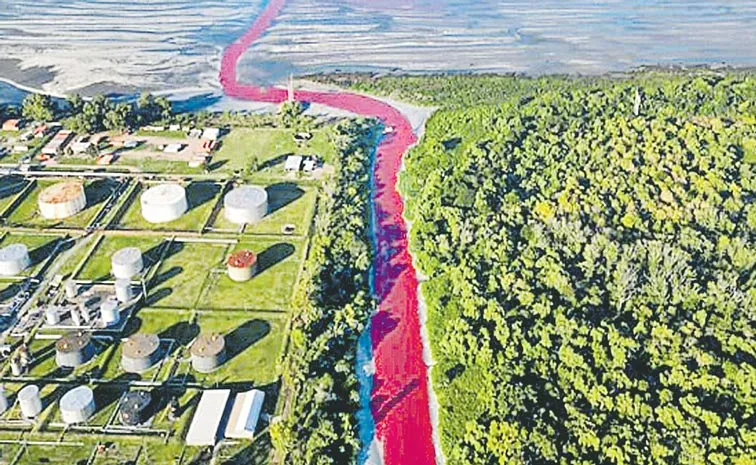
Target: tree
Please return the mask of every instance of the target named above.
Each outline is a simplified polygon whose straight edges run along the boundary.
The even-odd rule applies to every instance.
[[[105,113],[104,125],[107,130],[123,130],[129,128],[132,123],[133,109],[131,105],[127,103],[119,103]]]
[[[69,111],[71,115],[75,115],[81,112],[83,108],[84,104],[83,98],[78,94],[73,94],[67,98],[67,102],[69,107]]]
[[[40,94],[30,94],[23,100],[22,113],[24,117],[36,121],[51,121],[54,117],[55,108],[51,99],[48,95]]]
[[[295,101],[292,102],[288,101],[281,104],[279,111],[279,118],[280,122],[284,127],[289,128],[293,127],[297,122],[300,116],[304,112],[305,108],[302,103]]]

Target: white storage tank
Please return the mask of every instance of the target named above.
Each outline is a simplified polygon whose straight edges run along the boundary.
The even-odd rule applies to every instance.
[[[103,301],[100,306],[100,316],[101,320],[106,327],[112,326],[117,324],[120,320],[120,312],[118,302],[117,300],[110,298]]]
[[[9,408],[9,404],[8,400],[7,395],[3,386],[0,386],[0,415],[4,414],[8,409]]]
[[[31,265],[31,261],[27,246],[23,244],[12,244],[0,249],[0,275],[5,276],[17,276]]]
[[[42,412],[42,402],[40,396],[39,387],[35,385],[28,385],[19,391],[17,397],[23,418],[35,418]]]
[[[61,311],[58,307],[54,306],[49,306],[45,311],[45,321],[48,326],[55,326],[59,324],[61,320]]]
[[[253,277],[256,272],[257,266],[257,256],[251,251],[244,249],[233,252],[226,261],[228,275],[230,279],[236,282],[243,282],[248,281]]]
[[[111,272],[116,279],[130,279],[138,274],[143,270],[144,264],[141,250],[135,247],[129,247],[118,250],[111,258]]]
[[[67,218],[80,212],[85,208],[87,203],[84,186],[81,182],[75,181],[67,181],[48,187],[41,192],[38,198],[38,203],[40,212],[43,218],[51,220]]]
[[[150,188],[141,195],[141,205],[142,215],[145,220],[151,223],[163,223],[173,221],[181,217],[188,209],[188,205],[185,188],[178,184],[163,184]]]
[[[124,303],[128,302],[134,298],[133,289],[131,285],[131,280],[122,278],[116,280],[114,286],[115,292],[115,296],[118,302]]]
[[[67,281],[65,285],[65,290],[66,298],[71,301],[77,297],[78,293],[78,286],[72,281]]]
[[[258,222],[264,218],[268,212],[268,196],[267,192],[264,188],[256,186],[242,186],[229,192],[224,198],[224,214],[226,219],[231,222],[237,224],[249,224]]]
[[[73,424],[86,422],[94,413],[96,408],[93,391],[88,386],[79,386],[67,392],[61,399],[59,404],[61,416],[64,423],[69,425]]]

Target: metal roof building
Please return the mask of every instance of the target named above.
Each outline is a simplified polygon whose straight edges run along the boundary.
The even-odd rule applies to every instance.
[[[190,446],[214,446],[219,439],[221,425],[231,391],[227,389],[221,389],[217,390],[210,390],[204,391],[194,415],[186,437],[186,444]]]
[[[240,393],[236,396],[229,420],[225,432],[225,437],[229,438],[244,439],[252,439],[254,435],[263,407],[265,396],[264,392],[257,390],[251,390],[251,391]]]

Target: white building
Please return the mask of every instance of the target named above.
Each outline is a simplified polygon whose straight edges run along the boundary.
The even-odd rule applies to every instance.
[[[293,156],[288,156],[286,160],[284,169],[288,172],[296,172],[300,171],[303,163],[303,157],[298,155],[291,155]]]
[[[226,408],[231,391],[227,389],[220,389],[218,390],[208,390],[204,391],[198,405],[194,415],[186,437],[186,444],[189,446],[214,446],[218,441],[221,434],[220,427]]]

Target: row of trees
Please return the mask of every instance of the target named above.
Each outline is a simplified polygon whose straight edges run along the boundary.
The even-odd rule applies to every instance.
[[[756,342],[756,156],[756,78],[748,75],[717,75],[707,73],[688,75],[649,74],[623,80],[555,78],[534,79],[470,77],[396,79],[371,85],[398,88],[416,87],[415,93],[452,92],[451,83],[465,81],[460,93],[430,120],[424,140],[408,157],[402,183],[413,225],[411,247],[420,268],[430,278],[424,285],[434,359],[433,377],[440,404],[443,448],[450,464],[751,464],[756,462]],[[500,99],[481,103],[476,96],[488,93]],[[510,83],[511,95],[500,91]]]
[[[370,217],[369,201],[370,155],[379,132],[372,120],[342,121],[334,127],[334,144],[339,148],[339,156],[335,163],[336,175],[325,182],[318,206],[310,248],[300,285],[294,294],[289,346],[280,363],[284,389],[285,405],[283,415],[271,426],[271,438],[282,463],[297,465],[317,465],[354,463],[360,447],[356,414],[359,408],[358,380],[355,372],[357,340],[364,329],[374,305],[369,286],[369,271],[372,261],[372,251],[369,237]]]
[[[159,121],[169,121],[173,114],[171,101],[164,97],[155,97],[145,92],[134,102],[127,101],[121,102],[115,102],[104,96],[99,95],[87,100],[75,94],[68,98],[65,104],[59,105],[48,96],[41,94],[30,94],[23,101],[21,112],[23,117],[35,121],[51,121],[62,117],[66,126],[74,131],[82,133],[89,133],[107,130],[123,130],[132,129]]]

